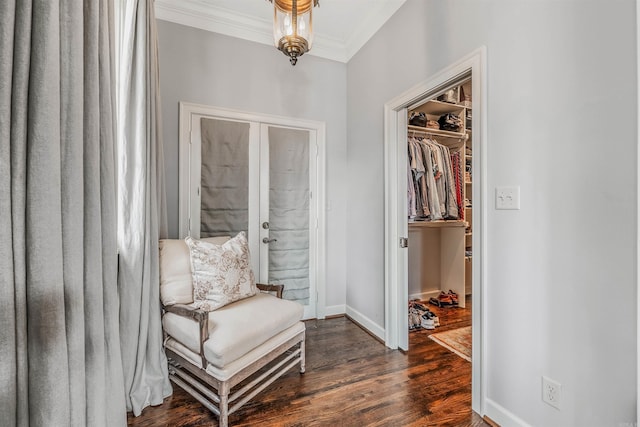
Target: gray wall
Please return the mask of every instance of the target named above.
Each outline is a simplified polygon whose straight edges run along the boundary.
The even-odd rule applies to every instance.
[[[496,185],[521,185],[521,211],[496,211],[488,199],[486,311],[488,414],[503,425],[516,425],[521,422],[539,426],[616,426],[636,420],[636,173],[636,8],[633,0],[572,1],[568,0],[409,0],[349,63],[347,73],[348,109],[348,228],[347,306],[384,328],[383,259],[383,104],[484,44],[488,50],[488,193],[491,198]],[[541,402],[541,375],[548,376],[562,383],[562,410],[557,410]]]
[[[165,162],[170,237],[178,236],[178,101],[184,101],[219,107],[321,121],[326,122],[327,160],[327,198],[330,209],[327,214],[327,305],[343,308],[345,302],[346,252],[346,187],[344,181],[346,174],[346,65],[308,55],[301,58],[295,68],[290,65],[288,59],[273,47],[221,35],[163,21],[158,21],[161,90],[163,114]]]

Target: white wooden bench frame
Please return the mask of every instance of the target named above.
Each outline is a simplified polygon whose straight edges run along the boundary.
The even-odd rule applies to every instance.
[[[199,323],[200,331],[200,346],[201,366],[196,365],[168,347],[164,348],[169,361],[169,374],[170,380],[183,389],[219,417],[219,427],[228,427],[228,416],[236,411],[251,399],[296,365],[300,363],[300,373],[305,373],[305,334],[304,330],[276,348],[239,371],[226,380],[219,379],[206,370],[208,363],[204,354],[204,344],[208,338],[208,312],[187,305],[176,304],[163,307],[165,311],[191,318]],[[275,292],[278,297],[282,298],[283,285],[270,285],[256,284],[261,291]],[[249,382],[237,389],[233,388],[249,378]],[[269,364],[273,364],[265,372],[257,372]]]

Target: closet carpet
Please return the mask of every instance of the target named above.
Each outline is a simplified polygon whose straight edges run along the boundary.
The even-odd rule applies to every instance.
[[[273,384],[229,418],[230,426],[467,426],[489,426],[471,408],[471,364],[428,338],[429,334],[471,325],[470,299],[466,309],[452,308],[432,308],[439,314],[442,326],[433,331],[420,330],[410,333],[410,349],[408,353],[390,350],[344,316],[320,321],[307,321],[307,369],[304,375],[291,371]],[[128,416],[128,426],[217,426],[217,418],[181,389],[174,385],[174,394],[161,405],[145,409],[140,417]]]

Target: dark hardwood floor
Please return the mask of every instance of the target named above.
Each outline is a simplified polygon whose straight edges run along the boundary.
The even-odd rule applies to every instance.
[[[307,369],[303,376],[293,369],[229,418],[230,425],[237,426],[488,426],[479,415],[471,411],[471,364],[427,338],[432,333],[471,325],[471,302],[468,297],[466,309],[429,307],[440,316],[442,326],[434,331],[421,330],[410,333],[410,350],[406,353],[390,350],[348,319],[343,317],[319,321],[307,321]],[[217,426],[217,418],[174,384],[174,394],[159,406],[146,408],[140,417],[129,416],[128,425],[134,427],[165,426]]]

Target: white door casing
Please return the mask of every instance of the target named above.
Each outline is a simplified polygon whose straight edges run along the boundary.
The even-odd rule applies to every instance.
[[[179,228],[180,239],[188,236],[199,237],[200,233],[200,140],[200,119],[205,118],[244,123],[250,123],[249,152],[249,162],[248,233],[250,250],[252,255],[252,267],[259,281],[266,282],[269,276],[268,267],[268,244],[261,243],[263,238],[269,238],[268,231],[261,227],[262,222],[268,221],[269,201],[268,195],[269,157],[267,130],[271,127],[285,128],[306,131],[309,136],[309,283],[310,287],[309,302],[305,307],[304,318],[325,318],[325,267],[326,263],[325,200],[325,125],[321,122],[246,112],[181,102],[180,106],[179,155]]]
[[[472,344],[473,348],[472,363],[472,409],[481,415],[486,414],[485,405],[487,393],[486,368],[486,341],[483,336],[486,323],[486,302],[483,297],[486,282],[487,248],[487,154],[486,47],[482,46],[455,63],[386,103],[384,107],[385,214],[385,343],[390,348],[408,349],[408,260],[406,248],[400,248],[400,238],[408,236],[406,177],[407,173],[406,151],[407,131],[407,109],[417,103],[432,97],[441,90],[458,82],[465,76],[471,75],[472,80],[473,120],[473,161],[474,180],[472,200],[474,201],[473,218],[474,229],[472,271]]]

